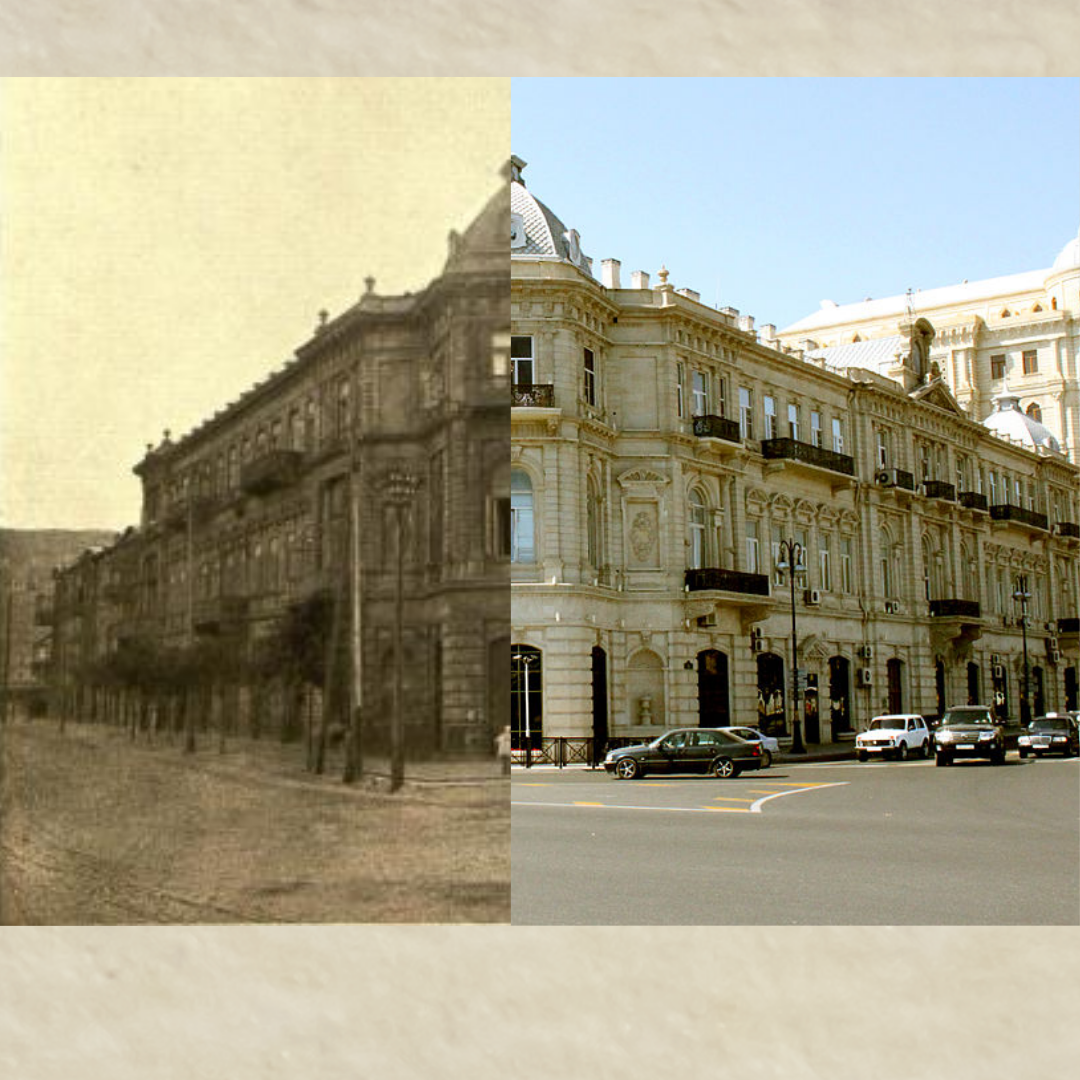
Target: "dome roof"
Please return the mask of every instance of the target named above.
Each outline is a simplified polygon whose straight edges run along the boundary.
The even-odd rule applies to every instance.
[[[489,272],[494,268],[502,267],[505,273],[505,225],[509,198],[505,183],[494,193],[478,216],[469,225],[462,234],[452,231],[450,235],[450,250],[444,272]]]
[[[1055,260],[1052,269],[1056,271],[1066,270],[1080,267],[1080,231],[1078,235],[1068,242],[1063,248]]]
[[[573,229],[568,229],[552,211],[529,192],[521,178],[521,172],[526,163],[514,155],[510,160],[511,255],[518,257],[547,257],[568,261],[591,278],[591,260],[581,251],[579,234]]]
[[[1060,443],[1047,427],[1022,411],[1018,396],[1007,391],[995,398],[996,409],[983,422],[984,426],[995,435],[1016,441],[1030,448],[1036,449],[1043,447],[1056,453],[1061,453]]]

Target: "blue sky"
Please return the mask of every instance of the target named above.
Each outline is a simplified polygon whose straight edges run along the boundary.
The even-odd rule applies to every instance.
[[[731,306],[781,328],[817,310],[822,299],[850,302],[1047,267],[1080,227],[1080,79],[801,79],[797,78],[597,79],[520,78],[512,82],[512,150],[530,164],[523,175],[531,191],[579,233],[597,274],[603,257],[621,259],[624,283],[634,269],[656,272],[665,263],[675,286],[697,289],[706,303]]]

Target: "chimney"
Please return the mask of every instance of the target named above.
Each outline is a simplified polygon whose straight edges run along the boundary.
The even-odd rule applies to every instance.
[[[632,288],[640,290],[650,289],[650,277],[649,273],[642,271],[636,271],[632,273]]]
[[[620,276],[621,262],[616,259],[604,259],[602,262],[602,283],[606,288],[613,289],[621,289]]]
[[[762,340],[771,341],[776,339],[776,328],[775,324],[764,324],[761,329]]]
[[[752,332],[754,329],[754,317],[750,315],[739,317],[739,329],[745,332]]]
[[[676,290],[678,294],[700,303],[700,293],[689,288],[681,288]]]

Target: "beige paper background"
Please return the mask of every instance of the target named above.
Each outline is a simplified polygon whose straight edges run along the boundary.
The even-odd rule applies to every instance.
[[[537,1078],[680,1077],[993,1080],[1026,1076],[1057,1080],[1075,1075],[1080,1048],[1076,1009],[1080,979],[1080,935],[1073,929],[779,929],[284,928],[4,929],[0,932],[0,1075],[21,1080],[157,1080],[447,1076]],[[36,5],[0,0],[0,68],[7,75],[124,74],[574,74],[1075,75],[1080,12],[1071,0],[958,0],[770,2],[641,2],[552,0],[540,9],[507,1],[373,6],[349,0],[284,0],[226,5],[206,0],[60,0]],[[1002,167],[1018,167],[1013,147]]]

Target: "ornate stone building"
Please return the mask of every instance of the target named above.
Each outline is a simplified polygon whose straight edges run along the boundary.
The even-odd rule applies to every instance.
[[[844,305],[824,301],[819,310],[779,332],[777,339],[835,367],[869,366],[886,374],[896,363],[912,324],[921,319],[935,331],[926,342],[927,362],[937,367],[963,409],[979,421],[993,412],[995,399],[1007,389],[1017,396],[1021,410],[1046,426],[1072,461],[1080,464],[1080,234],[1065,245],[1049,268]]]
[[[511,331],[512,717],[515,745],[543,753],[561,736],[569,753],[596,753],[606,740],[653,735],[665,726],[754,722],[785,738],[792,730],[792,609],[794,605],[801,686],[798,716],[810,743],[849,736],[877,712],[906,709],[934,715],[953,702],[993,701],[1004,714],[1018,715],[1026,632],[1030,703],[1035,710],[1077,704],[1080,525],[1076,467],[1018,413],[1033,439],[1024,444],[994,434],[1013,424],[1014,398],[1000,400],[989,427],[970,418],[926,355],[934,326],[910,320],[884,374],[872,367],[834,369],[777,340],[772,326],[756,332],[752,318],[704,304],[696,292],[637,271],[625,285],[618,261],[604,260],[598,278],[578,236],[528,190],[515,157],[511,190]],[[781,565],[786,541],[799,545],[805,567],[793,583]],[[1017,579],[1026,579],[1028,626],[1020,627]]]
[[[453,232],[443,273],[419,293],[384,297],[369,277],[360,301],[333,319],[323,313],[315,331],[289,362],[179,440],[167,436],[134,467],[143,484],[142,520],[111,547],[83,558],[66,572],[57,594],[57,691],[69,710],[97,708],[106,689],[88,682],[92,664],[136,640],[179,650],[201,643],[234,654],[241,668],[296,610],[320,597],[329,601],[333,631],[329,669],[343,653],[359,656],[366,746],[386,744],[391,709],[399,559],[403,628],[405,736],[411,753],[490,753],[493,732],[507,722],[509,652],[508,271],[505,244],[508,192],[505,184],[462,236]],[[213,694],[202,720],[236,729],[276,730],[285,720],[283,689],[272,673],[246,676],[232,693]],[[308,685],[305,715],[321,706],[321,689]]]

